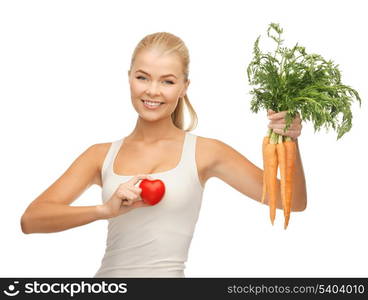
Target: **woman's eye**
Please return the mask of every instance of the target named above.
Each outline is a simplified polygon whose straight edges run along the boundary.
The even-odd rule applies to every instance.
[[[140,79],[146,79],[146,78],[142,76],[138,76],[135,78]],[[174,82],[169,80],[165,80],[167,81],[163,81],[169,83],[170,84],[174,84]]]

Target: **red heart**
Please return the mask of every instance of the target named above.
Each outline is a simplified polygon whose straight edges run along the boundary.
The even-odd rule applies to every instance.
[[[163,182],[161,180],[157,179],[155,180],[143,179],[140,184],[139,186],[142,190],[141,195],[142,200],[146,203],[152,205],[158,204],[164,195],[165,191],[165,186]]]

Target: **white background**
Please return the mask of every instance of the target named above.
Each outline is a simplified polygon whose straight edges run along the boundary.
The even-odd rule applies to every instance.
[[[168,31],[183,38],[191,54],[189,98],[199,117],[198,127],[191,133],[218,139],[230,145],[256,164],[261,167],[261,142],[269,124],[264,111],[256,115],[250,111],[250,99],[246,68],[251,59],[254,40],[261,34],[265,42],[267,25],[277,21],[284,30],[285,46],[292,46],[297,42],[306,47],[307,52],[315,52],[338,63],[342,72],[342,82],[358,90],[363,101],[362,107],[353,104],[353,129],[336,142],[336,132],[323,130],[314,134],[312,124],[305,122],[299,142],[308,190],[308,205],[305,211],[292,213],[288,229],[284,231],[282,211],[277,211],[275,225],[271,226],[267,207],[245,196],[217,178],[207,181],[200,215],[190,249],[185,277],[265,277],[368,276],[366,235],[368,223],[367,170],[367,152],[364,145],[367,134],[367,38],[368,23],[363,1],[161,1],[116,1],[0,1],[0,70],[1,130],[0,271],[2,277],[40,276],[47,277],[92,277],[97,270],[104,252],[107,224],[105,220],[57,233],[24,235],[20,227],[20,218],[28,204],[57,179],[86,148],[95,143],[110,142],[128,134],[133,130],[137,115],[131,104],[127,72],[134,47],[145,35],[159,31]],[[72,205],[95,205],[101,202],[101,188],[93,186],[80,196]]]

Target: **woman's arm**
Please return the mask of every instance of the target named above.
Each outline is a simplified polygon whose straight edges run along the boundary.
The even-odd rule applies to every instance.
[[[105,151],[106,147],[99,147],[103,144],[97,144],[90,147],[79,156],[71,165],[60,178],[59,178],[28,206],[21,218],[21,228],[23,233],[43,233],[56,232],[83,225],[99,219],[103,219],[103,211],[101,205],[91,206],[70,206],[70,204],[92,185],[99,182],[100,165],[99,160],[103,156],[100,151]]]
[[[296,145],[297,151],[295,165],[294,183],[293,197],[292,201],[294,207],[299,208],[296,210],[301,211],[305,209],[307,205],[307,195],[306,182],[300,153],[299,148],[298,141],[296,138]]]
[[[101,213],[98,206],[71,206],[49,202],[44,201],[41,203],[33,204],[33,207],[29,207],[26,213],[22,216],[21,223],[22,232],[26,234],[35,233],[46,233],[57,232],[83,225],[90,223],[97,220],[101,219]]]
[[[207,139],[206,148],[206,152],[209,156],[205,174],[207,179],[211,177],[216,177],[222,180],[243,194],[257,201],[261,202],[263,182],[263,170],[256,166],[240,153],[227,144],[215,139]],[[303,211],[306,207],[307,202],[306,183],[298,143],[296,138],[297,150],[297,154],[295,166],[294,182],[294,186],[291,211]],[[278,190],[276,207],[282,210],[282,201],[280,191],[280,180],[277,179]],[[294,132],[296,124],[287,135],[299,136],[301,127]],[[270,128],[278,127],[279,122],[272,121]],[[269,199],[267,194],[264,203],[268,205]]]

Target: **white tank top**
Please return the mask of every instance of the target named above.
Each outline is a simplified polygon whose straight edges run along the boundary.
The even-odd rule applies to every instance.
[[[108,219],[108,228],[105,253],[102,259],[100,267],[94,277],[184,277],[184,271],[190,245],[199,214],[202,200],[203,189],[199,180],[195,158],[196,136],[186,131],[180,162],[175,168],[162,172],[149,174],[154,178],[162,180],[165,185],[165,194],[161,201],[153,206],[137,208],[116,217]],[[117,154],[123,144],[124,138],[112,142],[101,169],[102,183],[102,202],[108,201],[120,184],[129,180],[132,176],[117,175],[113,170],[113,164]]]

